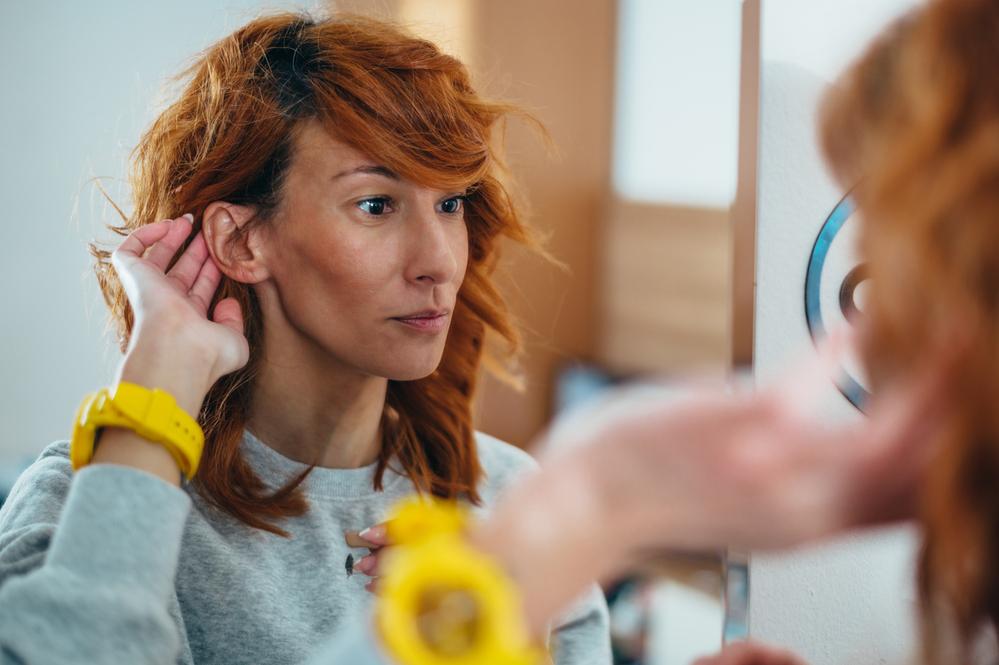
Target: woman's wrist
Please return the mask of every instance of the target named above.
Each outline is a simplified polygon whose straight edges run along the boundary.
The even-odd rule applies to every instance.
[[[134,383],[147,388],[159,388],[170,394],[180,408],[196,419],[213,381],[210,374],[214,361],[210,354],[199,351],[196,346],[180,344],[176,336],[162,336],[155,338],[134,336],[127,352],[119,367],[115,383],[125,382]],[[98,431],[92,463],[109,463],[133,467],[153,474],[174,485],[179,485],[181,473],[176,460],[162,443],[147,440],[127,428],[109,427]]]
[[[157,476],[167,482],[176,486],[180,484],[181,476],[180,467],[164,446],[157,442],[150,441],[131,430],[119,427],[106,427],[98,431],[92,464],[114,464],[135,468]]]
[[[151,388],[159,388],[169,393],[181,408],[193,418],[197,418],[206,395],[214,382],[211,373],[215,360],[210,353],[201,350],[193,345],[180,343],[175,336],[162,336],[155,338],[135,338],[119,367],[115,382],[125,381]]]

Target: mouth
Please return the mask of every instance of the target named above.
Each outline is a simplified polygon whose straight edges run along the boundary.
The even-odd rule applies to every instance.
[[[400,317],[394,317],[390,320],[396,321],[410,328],[417,331],[435,334],[441,332],[446,329],[450,315],[450,311],[446,310],[427,310]]]

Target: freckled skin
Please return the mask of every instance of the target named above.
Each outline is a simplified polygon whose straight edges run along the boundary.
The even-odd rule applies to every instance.
[[[293,159],[287,171],[282,200],[267,241],[263,246],[285,318],[299,333],[348,370],[395,380],[413,380],[432,374],[441,360],[447,331],[435,335],[415,332],[392,318],[426,310],[452,310],[464,276],[468,255],[468,238],[461,202],[454,213],[454,200],[464,192],[435,190],[379,173],[352,171],[358,167],[376,167],[379,163],[329,135],[317,121],[305,121],[294,136]],[[371,203],[372,197],[385,197],[390,205]]]

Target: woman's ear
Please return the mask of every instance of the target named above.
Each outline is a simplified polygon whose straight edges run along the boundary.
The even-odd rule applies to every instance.
[[[253,207],[217,201],[207,205],[202,217],[202,228],[209,252],[224,275],[238,282],[250,284],[261,282],[269,276],[259,242],[258,234],[249,232],[248,223],[257,212]]]

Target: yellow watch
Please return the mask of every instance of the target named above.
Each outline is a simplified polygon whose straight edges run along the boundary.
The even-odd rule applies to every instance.
[[[163,445],[175,460],[184,476],[190,479],[196,473],[204,445],[204,434],[198,423],[178,405],[170,394],[159,388],[150,389],[133,383],[122,381],[112,388],[105,388],[86,396],[79,407],[75,418],[70,448],[70,458],[74,471],[88,464],[93,458],[96,433],[99,428],[113,426],[131,429],[144,438]]]
[[[524,620],[518,589],[497,563],[468,545],[463,536],[466,514],[456,503],[415,498],[401,504],[388,524],[389,541],[394,544],[385,551],[376,607],[376,626],[385,645],[399,662],[408,665],[535,665],[545,661],[545,650],[531,642]]]

